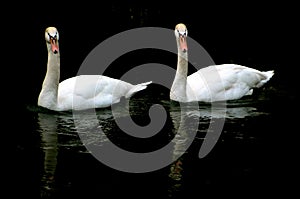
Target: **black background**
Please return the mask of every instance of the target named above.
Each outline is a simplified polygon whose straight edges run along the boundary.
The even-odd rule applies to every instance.
[[[106,39],[120,32],[134,28],[152,26],[173,29],[177,23],[181,22],[186,24],[189,32],[189,36],[196,40],[199,44],[203,46],[217,64],[234,63],[248,66],[261,70],[275,70],[274,82],[285,85],[292,90],[295,88],[297,63],[296,58],[296,36],[297,22],[296,13],[292,4],[273,3],[267,4],[248,2],[237,4],[224,3],[220,4],[215,2],[210,4],[196,3],[191,1],[177,2],[167,1],[163,4],[156,1],[149,2],[125,1],[119,2],[113,1],[111,2],[97,2],[92,4],[87,2],[69,3],[48,2],[44,4],[30,3],[15,4],[8,7],[8,13],[2,17],[4,22],[1,33],[4,34],[1,40],[8,45],[3,46],[5,63],[5,77],[9,78],[8,91],[17,94],[27,95],[19,102],[35,103],[46,71],[47,53],[44,36],[45,29],[49,26],[55,26],[59,30],[60,36],[61,64],[61,81],[76,74],[81,64],[90,51]],[[115,72],[106,74],[117,78],[121,72],[131,65],[147,63],[154,60],[161,63],[166,63],[175,68],[177,59],[167,60],[165,56],[159,57],[159,53],[145,53],[139,53],[134,59],[137,63],[132,63],[132,56],[127,59],[131,61],[111,70]]]
[[[239,4],[221,3],[213,2],[209,4],[193,1],[182,1],[178,2],[172,1],[160,2],[156,1],[146,2],[125,1],[119,2],[114,1],[106,2],[99,1],[94,3],[84,2],[75,3],[71,2],[64,4],[58,1],[48,1],[43,4],[25,2],[3,7],[3,12],[7,7],[7,14],[2,14],[1,42],[5,44],[2,48],[2,87],[4,103],[4,109],[10,110],[3,122],[6,126],[10,126],[19,131],[22,131],[22,121],[26,122],[20,110],[29,104],[36,104],[38,95],[46,72],[47,54],[44,36],[45,29],[49,26],[56,26],[60,34],[61,66],[61,80],[75,76],[82,62],[91,50],[104,40],[120,32],[134,28],[152,26],[173,29],[177,23],[181,22],[186,24],[191,37],[204,47],[217,64],[234,63],[248,66],[261,70],[275,70],[275,74],[272,80],[272,84],[278,87],[284,87],[287,95],[295,96],[298,90],[298,77],[297,73],[299,64],[298,55],[297,32],[298,24],[296,6],[287,2],[283,4],[273,2],[268,4],[245,2]],[[176,64],[176,57],[154,52],[146,53],[139,52],[134,65],[156,61],[162,63],[166,63],[175,68]],[[107,75],[118,78],[127,67],[132,67],[132,56],[125,60],[121,69],[115,67],[121,67],[117,64],[108,71]],[[289,171],[291,162],[280,162],[281,157],[277,157],[285,173]],[[296,119],[294,118],[289,125],[286,133],[290,133]],[[292,145],[293,138],[285,139],[282,144]],[[14,132],[9,130],[5,134],[11,134],[10,139],[14,139]],[[16,117],[20,121],[18,126],[14,126]],[[297,108],[288,110],[293,114]],[[285,121],[290,121],[285,117],[292,117],[284,114]],[[164,60],[169,57],[173,60]]]

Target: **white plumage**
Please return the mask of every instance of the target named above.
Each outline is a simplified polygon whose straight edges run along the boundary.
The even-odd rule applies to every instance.
[[[60,71],[60,57],[58,41],[58,30],[54,27],[48,27],[45,32],[45,36],[48,52],[48,60],[47,71],[38,100],[38,105],[55,111],[78,110],[107,107],[119,102],[122,97],[129,98],[137,92],[145,89],[150,82],[134,85],[124,81],[100,75],[86,75],[76,76],[65,80],[59,83]]]
[[[175,29],[175,33],[178,50],[178,62],[176,75],[173,82],[170,94],[170,98],[175,101],[184,102],[198,101],[209,102],[229,100],[239,99],[246,95],[251,95],[253,91],[253,88],[259,88],[269,81],[274,74],[273,70],[264,72],[251,68],[235,64],[230,64],[214,65],[203,68],[188,76],[187,75],[188,60],[186,39],[187,35],[187,30],[185,24],[178,24]]]

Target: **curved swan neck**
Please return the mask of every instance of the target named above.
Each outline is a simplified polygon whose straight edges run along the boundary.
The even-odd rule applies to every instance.
[[[182,76],[182,78],[186,80],[188,72],[188,54],[187,52],[183,53],[179,48],[178,50],[177,67],[177,73]]]
[[[52,51],[50,44],[47,43],[48,55],[47,71],[46,74],[45,78],[43,82],[42,89],[39,96],[38,103],[39,105],[47,108],[52,110],[56,110],[57,108],[58,89],[60,74],[60,55],[58,51],[55,55]]]
[[[184,102],[187,101],[186,90],[187,81],[188,67],[188,52],[182,52],[181,48],[180,50],[178,39],[177,41],[178,54],[177,63],[177,68],[176,73],[171,89],[171,98],[176,100]]]

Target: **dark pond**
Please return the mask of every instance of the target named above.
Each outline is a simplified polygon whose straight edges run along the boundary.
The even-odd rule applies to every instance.
[[[298,107],[296,98],[298,88],[297,57],[294,50],[298,17],[294,16],[299,11],[292,11],[290,3],[286,7],[283,2],[264,5],[244,2],[239,8],[226,2],[224,6],[213,2],[213,6],[189,2],[172,2],[166,6],[152,2],[147,4],[132,1],[116,2],[100,2],[101,6],[82,3],[66,7],[54,2],[47,1],[45,6],[37,7],[26,2],[26,6],[14,5],[4,19],[2,41],[9,44],[1,47],[9,56],[3,55],[4,64],[1,65],[3,82],[2,87],[2,107],[5,111],[1,120],[3,137],[4,154],[9,156],[2,163],[6,168],[1,172],[9,178],[3,180],[3,190],[9,193],[1,198],[195,198],[220,196],[227,198],[234,197],[241,198],[250,197],[254,198],[280,196],[287,198],[295,191],[297,167],[295,163],[298,157],[297,140]],[[47,55],[44,37],[44,29],[49,26],[56,26],[60,32],[61,66],[61,80],[74,76],[85,58],[92,49],[106,39],[125,30],[142,27],[153,26],[173,29],[180,22],[186,23],[190,36],[206,49],[216,64],[235,63],[263,70],[275,69],[275,75],[265,87],[255,91],[254,95],[238,100],[227,102],[225,108],[204,103],[183,107],[169,101],[169,90],[153,84],[133,97],[128,103],[124,101],[112,108],[100,109],[95,112],[81,112],[83,119],[76,123],[73,112],[56,113],[37,107],[36,102],[46,70]],[[104,75],[119,78],[128,70],[142,64],[151,63],[161,63],[176,69],[176,56],[160,51],[145,50],[128,53],[111,64]],[[107,147],[112,143],[120,149],[138,154],[150,153],[169,145],[167,152],[153,161],[137,161],[124,156],[114,162],[119,169],[109,166],[107,162],[99,161],[98,156],[106,155]],[[146,126],[161,119],[163,124],[154,136],[147,138],[137,138],[126,134],[116,121],[133,128],[133,122],[139,126]],[[159,169],[136,173],[121,171],[124,165],[152,167],[155,163],[168,160],[173,161]],[[166,119],[158,117],[150,119],[149,110],[153,104],[160,104],[159,109],[165,110]],[[214,146],[205,157],[198,158],[205,140],[213,140]],[[220,132],[216,132],[211,126],[224,122]],[[176,48],[175,39],[172,35],[171,41]],[[96,149],[97,156],[88,149]],[[16,6],[23,8],[14,13]],[[148,77],[139,77],[145,81]]]
[[[74,114],[71,112],[55,113],[30,104],[25,107],[20,118],[27,122],[22,123],[22,131],[17,131],[15,140],[17,147],[14,165],[18,168],[14,171],[16,187],[20,187],[19,192],[30,197],[55,198],[72,198],[80,196],[86,198],[91,198],[96,196],[100,198],[116,197],[145,198],[151,197],[158,198],[192,198],[192,196],[213,196],[220,193],[224,196],[238,196],[242,198],[249,195],[272,194],[282,191],[283,187],[289,184],[288,160],[287,152],[289,148],[286,137],[291,133],[288,124],[291,120],[288,115],[286,109],[292,108],[293,98],[283,107],[281,101],[285,96],[285,91],[270,85],[263,89],[259,90],[252,96],[226,103],[226,108],[212,107],[211,104],[201,103],[197,106],[182,107],[169,101],[167,91],[154,84],[147,89],[134,96],[126,106],[126,100],[113,107],[114,115],[112,113],[112,108],[100,109],[95,112],[89,112],[75,113],[84,115],[80,124],[74,122]],[[97,145],[98,155],[108,142],[113,142],[116,146],[135,153],[143,153],[158,150],[169,143],[173,144],[168,156],[174,157],[174,161],[165,167],[154,171],[134,173],[119,171],[123,169],[114,169],[100,161],[85,147],[89,145]],[[149,109],[154,104],[160,104],[166,111],[167,118],[163,126],[155,136],[148,138],[141,138],[131,137],[122,131],[117,124],[115,118],[121,121],[129,122],[127,113],[130,113],[132,121],[141,126],[151,123],[148,113]],[[215,139],[216,143],[210,152],[203,158],[199,158],[199,152],[204,139],[208,139],[207,134],[213,135],[208,138]],[[219,138],[216,132],[208,127],[212,124],[224,118],[225,122]],[[119,160],[121,166],[123,161],[134,161],[125,157]],[[97,123],[88,118],[97,117]],[[192,142],[187,150],[185,144]],[[194,131],[196,133],[195,138],[191,137]]]

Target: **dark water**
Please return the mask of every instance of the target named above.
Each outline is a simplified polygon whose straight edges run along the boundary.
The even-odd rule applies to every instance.
[[[9,157],[1,162],[6,168],[1,170],[3,175],[9,177],[3,179],[1,188],[9,193],[0,198],[171,198],[200,198],[217,196],[242,198],[249,197],[255,198],[279,196],[287,198],[298,190],[296,173],[299,169],[296,165],[299,154],[297,148],[298,102],[296,98],[298,88],[297,57],[295,47],[298,19],[296,8],[291,3],[267,4],[244,3],[239,7],[226,1],[224,6],[214,2],[210,5],[187,2],[164,4],[137,2],[122,2],[109,1],[101,2],[101,6],[82,3],[66,7],[47,3],[39,8],[26,2],[26,6],[14,4],[9,15],[3,17],[3,42],[9,44],[1,46],[7,54],[3,54],[2,77],[2,109],[9,110],[1,114],[3,154]],[[97,123],[84,122],[80,129],[87,132],[84,145],[74,121],[72,112],[56,113],[37,107],[36,102],[46,71],[47,54],[44,37],[44,29],[49,26],[56,26],[60,32],[61,68],[61,81],[77,74],[80,65],[92,49],[109,37],[126,30],[143,27],[160,27],[173,29],[180,22],[186,23],[189,31],[189,36],[193,38],[207,50],[216,64],[233,63],[244,65],[261,70],[275,70],[275,74],[267,86],[255,92],[253,96],[227,103],[226,109],[211,109],[211,105],[200,103],[198,107],[190,106],[182,112],[177,104],[170,103],[167,90],[152,85],[131,99],[129,105],[131,118],[138,125],[146,125],[151,122],[148,113],[150,106],[157,103],[162,105],[166,111],[167,118],[161,130],[154,137],[142,139],[130,137],[119,128],[115,121],[110,108],[97,110]],[[140,153],[158,150],[169,143],[173,146],[169,156],[175,157],[184,152],[182,156],[166,167],[155,171],[143,173],[127,173],[109,167],[96,159],[86,147],[92,145],[105,146],[110,142],[129,151]],[[176,69],[176,56],[147,50],[126,55],[127,59],[121,57],[106,70],[110,77],[119,78],[132,67],[147,63],[161,63]],[[203,158],[198,157],[204,138],[208,134],[217,139],[216,132],[208,130],[210,125],[222,121],[226,112],[224,127],[212,150]],[[123,122],[128,122],[127,108],[121,104],[116,106],[117,118]],[[184,147],[188,142],[193,142],[185,153]],[[180,122],[182,123],[181,134],[177,134]],[[196,132],[196,137],[192,139],[191,132]],[[106,136],[98,132],[101,128]],[[16,11],[16,6],[24,8]]]
[[[15,136],[16,149],[13,159],[13,186],[19,195],[31,198],[110,198],[114,197],[147,198],[196,198],[218,195],[243,198],[247,196],[275,195],[280,193],[287,194],[292,190],[290,178],[292,175],[290,154],[291,146],[288,141],[294,136],[289,125],[294,120],[289,117],[287,109],[293,108],[294,97],[287,97],[284,89],[275,87],[270,84],[265,88],[257,91],[253,96],[233,101],[227,102],[226,109],[212,108],[211,104],[199,103],[199,107],[193,105],[183,110],[177,103],[171,103],[168,98],[168,91],[152,85],[132,98],[126,108],[126,101],[114,106],[116,118],[127,121],[129,117],[125,112],[129,109],[133,121],[138,125],[146,125],[151,122],[148,113],[149,108],[154,104],[161,104],[167,112],[167,118],[162,129],[155,136],[148,138],[138,138],[130,137],[121,130],[116,123],[110,108],[96,110],[98,123],[94,124],[87,119],[81,127],[75,126],[72,112],[54,113],[31,104],[25,106],[22,117],[24,122]],[[155,171],[143,173],[131,173],[119,171],[108,166],[97,160],[84,145],[77,128],[82,128],[87,132],[84,143],[88,145],[97,144],[100,150],[108,142],[112,142],[120,148],[139,153],[157,150],[170,142],[174,144],[169,156],[183,155],[167,166]],[[208,129],[210,124],[222,119],[225,112],[225,121],[222,132],[213,149],[203,158],[198,157],[199,150],[206,135],[217,133]],[[184,152],[185,145],[191,138],[191,132],[196,132],[196,136],[192,141],[191,146]],[[98,132],[100,127],[106,136]],[[181,124],[181,132],[176,135]],[[285,105],[281,106],[284,99]]]

